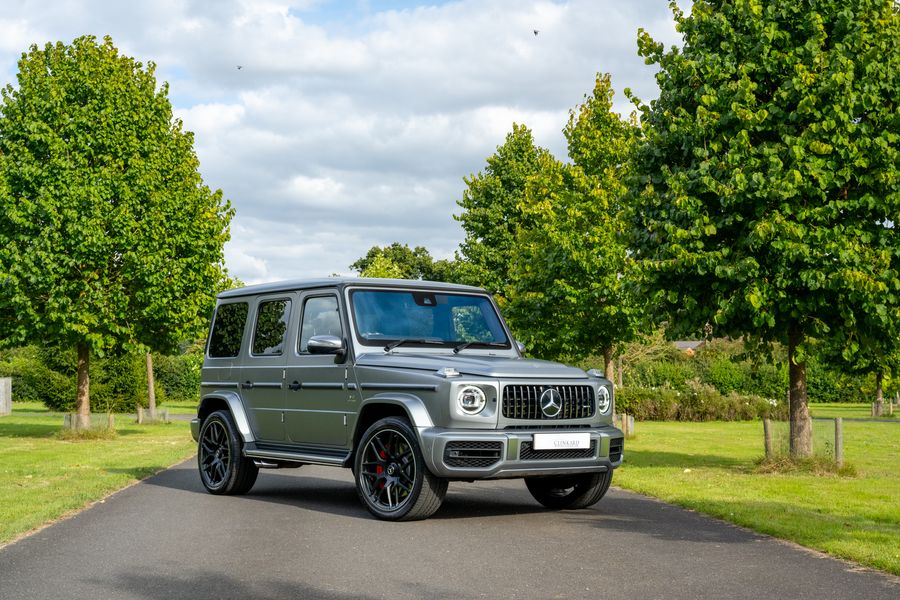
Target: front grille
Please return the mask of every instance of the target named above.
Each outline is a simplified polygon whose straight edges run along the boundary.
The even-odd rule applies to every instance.
[[[501,459],[502,442],[496,441],[483,442],[479,441],[454,441],[447,444],[444,451],[444,462],[447,466],[457,468],[487,468],[497,463]]]
[[[621,460],[623,454],[624,438],[614,438],[610,439],[609,458],[610,462],[617,462]]]
[[[593,458],[596,454],[596,440],[591,440],[589,449],[548,450],[534,450],[532,442],[523,441],[520,446],[520,460],[549,460],[580,459]]]
[[[587,385],[506,385],[503,390],[503,416],[511,419],[548,420],[588,418],[593,417],[595,404],[593,388]],[[546,416],[541,409],[541,396],[549,388],[555,388],[559,393],[562,401],[562,405],[558,415],[551,417]]]

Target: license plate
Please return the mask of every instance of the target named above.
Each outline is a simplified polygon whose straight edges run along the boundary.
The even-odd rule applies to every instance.
[[[590,446],[590,433],[566,433],[564,434],[534,434],[533,446],[535,450],[555,450],[578,449],[588,449]]]

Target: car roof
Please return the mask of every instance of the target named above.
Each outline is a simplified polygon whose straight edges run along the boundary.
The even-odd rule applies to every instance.
[[[278,292],[324,288],[367,287],[374,287],[416,289],[486,293],[482,288],[458,284],[417,280],[390,279],[347,277],[332,277],[328,278],[287,280],[253,285],[224,291],[218,294],[219,299],[258,295]]]

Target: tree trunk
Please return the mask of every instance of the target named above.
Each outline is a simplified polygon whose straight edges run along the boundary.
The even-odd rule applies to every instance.
[[[77,386],[76,401],[77,423],[76,429],[89,429],[91,424],[90,398],[89,395],[89,349],[86,343],[77,343]]]
[[[151,352],[147,352],[146,355],[147,382],[148,382],[148,399],[149,417],[151,421],[156,421],[157,417],[155,390],[155,380],[153,370],[153,361]]]
[[[792,458],[806,458],[812,455],[812,438],[811,423],[808,408],[806,373],[806,362],[798,363],[795,357],[797,348],[805,339],[797,324],[791,324],[789,328],[788,341],[789,377],[789,407],[790,429],[790,454]]]
[[[617,378],[616,383],[619,388],[623,388],[623,359],[620,354],[617,359]]]
[[[604,376],[611,381],[615,380],[612,366],[612,348],[606,348],[603,350],[604,364]]]
[[[876,373],[876,397],[874,411],[874,416],[879,417],[884,414],[883,382],[883,372],[880,371]]]

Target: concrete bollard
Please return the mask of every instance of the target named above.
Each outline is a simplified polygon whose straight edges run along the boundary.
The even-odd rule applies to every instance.
[[[2,377],[0,380],[0,416],[9,416],[12,412],[12,397],[11,378],[7,377]]]

